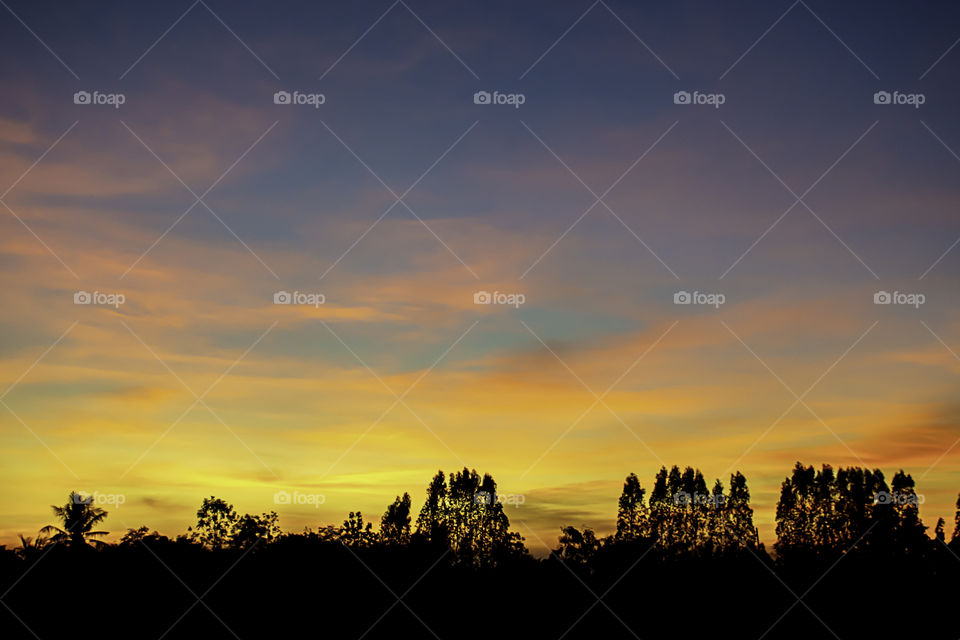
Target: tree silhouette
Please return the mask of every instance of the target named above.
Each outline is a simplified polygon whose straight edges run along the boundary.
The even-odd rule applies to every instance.
[[[650,536],[648,511],[645,501],[645,490],[641,486],[639,480],[635,473],[630,473],[626,478],[618,505],[616,540],[621,541],[631,541]]]
[[[775,546],[777,553],[781,555],[788,550],[794,551],[811,547],[813,543],[813,538],[808,521],[810,517],[812,498],[810,490],[812,483],[813,467],[805,468],[798,462],[794,468],[791,476],[783,481],[776,511],[776,533],[778,540]]]
[[[654,485],[650,495],[649,514],[649,536],[661,546],[663,541],[668,538],[668,532],[670,513],[670,500],[668,496],[667,479],[667,471],[665,467],[661,467],[655,477]]]
[[[952,535],[951,542],[956,544],[960,537],[960,494],[958,494],[958,498],[956,504],[955,523],[955,527]]]
[[[131,545],[143,541],[150,533],[150,528],[147,526],[142,526],[138,529],[128,528],[127,532],[123,534],[120,540],[120,545]]]
[[[426,500],[417,521],[417,536],[428,539],[432,544],[449,548],[458,562],[469,565],[484,565],[496,563],[500,559],[523,554],[525,550],[520,535],[509,531],[509,520],[497,495],[497,485],[490,475],[486,474],[481,478],[475,470],[464,469],[449,475],[449,485],[440,470],[428,486]]]
[[[753,511],[749,504],[750,496],[745,477],[739,472],[731,475],[731,490],[729,496],[724,495],[724,488],[719,479],[715,481],[712,491],[708,493],[703,475],[699,470],[687,466],[682,472],[675,466],[668,472],[664,466],[657,473],[648,506],[644,502],[645,491],[633,472],[626,478],[618,505],[617,531],[612,541],[619,543],[645,540],[667,554],[684,554],[694,552],[701,554],[722,553],[759,546],[758,534],[753,522]]]
[[[722,493],[722,487],[717,482],[720,492],[715,487],[713,506],[716,511],[722,515],[722,533],[720,537],[721,545],[724,550],[729,550],[745,548],[755,549],[760,546],[759,535],[753,521],[754,512],[750,504],[750,494],[746,478],[738,471],[731,475],[729,495],[724,499]]]
[[[404,493],[402,497],[397,496],[395,500],[387,509],[381,518],[380,536],[383,542],[392,545],[401,545],[406,544],[410,541],[411,531],[411,499],[408,493]]]
[[[552,553],[557,557],[572,564],[587,565],[593,561],[602,546],[602,540],[598,539],[592,529],[586,527],[582,532],[573,526],[568,526],[561,529],[561,535],[559,539],[559,547]]]
[[[145,526],[136,529],[130,528],[124,533],[119,542],[120,547],[131,547],[141,543],[162,542],[169,542],[169,538],[160,534],[155,530],[151,531],[149,527]]]
[[[36,539],[19,534],[20,546],[14,550],[15,554],[22,559],[31,559],[37,557],[48,545],[50,541],[46,536],[38,535]]]
[[[203,545],[218,550],[226,547],[232,543],[239,517],[234,510],[233,506],[221,499],[212,496],[204,499],[196,514],[197,518],[197,525],[191,531],[191,538]]]
[[[235,547],[245,549],[260,542],[269,543],[279,537],[282,533],[278,524],[278,514],[272,511],[258,516],[245,514],[238,519],[234,528],[231,544]]]
[[[792,555],[834,555],[846,553],[862,539],[865,547],[884,554],[925,554],[929,547],[926,529],[919,516],[918,508],[919,502],[913,478],[902,470],[896,472],[889,487],[881,470],[862,469],[858,467],[840,468],[836,473],[826,464],[819,472],[798,462],[791,477],[784,480],[777,508],[777,553],[783,558]]]
[[[283,535],[278,523],[278,514],[272,511],[258,515],[245,514],[241,516],[237,514],[232,505],[221,499],[212,496],[204,499],[197,513],[197,524],[188,530],[187,540],[195,542],[214,550],[229,548],[246,549],[258,543],[269,543]],[[131,542],[148,537],[145,527],[138,530],[131,529],[124,537]]]
[[[447,511],[447,486],[444,472],[440,469],[433,478],[427,488],[426,499],[417,519],[417,534],[433,543],[444,547],[448,545],[450,532],[447,527],[446,517]]]
[[[377,536],[372,530],[372,523],[364,523],[361,512],[350,512],[347,520],[345,520],[339,534],[339,538],[342,543],[352,547],[364,548],[369,547],[377,542]]]
[[[98,548],[104,544],[98,537],[107,535],[108,531],[94,531],[93,528],[99,524],[107,517],[108,513],[101,508],[93,506],[93,497],[71,492],[66,504],[62,506],[51,505],[54,515],[61,520],[62,528],[51,525],[46,526],[39,530],[41,534],[50,536],[49,541],[53,543],[64,543],[74,548],[83,548],[92,545]]]
[[[920,519],[918,509],[919,503],[915,488],[915,483],[911,476],[900,469],[894,476],[892,483],[895,524],[893,542],[898,552],[909,553],[915,550],[922,551],[928,538],[925,532],[927,528]]]

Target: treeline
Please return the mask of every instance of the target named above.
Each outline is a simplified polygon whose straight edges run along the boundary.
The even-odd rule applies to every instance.
[[[121,549],[142,545],[195,545],[214,551],[249,549],[256,546],[265,547],[278,542],[294,540],[309,543],[335,543],[357,550],[377,548],[396,548],[411,545],[448,551],[451,561],[468,566],[489,566],[528,555],[522,537],[511,529],[493,477],[465,469],[447,476],[440,470],[427,487],[425,500],[414,527],[412,520],[412,500],[408,493],[396,497],[381,516],[378,530],[359,511],[350,513],[340,526],[330,525],[297,533],[285,533],[279,528],[277,512],[272,511],[261,514],[238,514],[231,504],[214,496],[204,499],[196,514],[196,524],[188,528],[187,532],[172,539],[146,527],[127,529],[116,546]],[[56,544],[78,549],[103,549],[109,546],[100,539],[108,532],[95,530],[107,516],[107,512],[94,504],[91,497],[72,491],[65,505],[51,507],[61,526],[45,526],[36,539],[21,536],[21,546],[13,551],[20,557],[31,557]]]
[[[919,500],[912,477],[901,470],[894,475],[889,486],[880,470],[870,471],[857,467],[833,469],[825,464],[818,472],[797,462],[791,476],[783,481],[776,515],[777,553],[786,560],[795,555],[824,554],[833,555],[844,552],[861,541],[865,547],[893,554],[922,554],[928,550],[930,541],[919,515]],[[935,540],[944,542],[944,520],[939,518],[935,528]],[[958,497],[956,523],[952,539],[957,540],[960,529],[960,499]]]
[[[82,494],[72,493],[66,504],[52,508],[58,523],[0,553],[0,638],[97,637],[238,638],[290,635],[314,625],[333,637],[360,638],[393,637],[488,638],[495,636],[561,638],[765,637],[780,638],[917,636],[955,639],[960,633],[954,602],[960,578],[960,497],[951,536],[941,518],[929,533],[919,516],[920,497],[911,476],[899,470],[888,483],[880,470],[803,466],[799,462],[782,484],[776,515],[777,540],[770,554],[758,537],[747,479],[739,472],[710,484],[696,468],[661,468],[646,487],[634,473],[626,477],[618,503],[615,533],[600,537],[591,528],[562,527],[556,548],[546,558],[534,559],[511,524],[493,477],[467,469],[432,477],[418,512],[408,492],[398,496],[372,521],[354,511],[340,524],[282,532],[275,512],[240,515],[228,501],[212,496],[201,501],[194,526],[172,538],[145,527],[127,530],[116,544],[104,544],[106,512]],[[90,611],[106,602],[111,610],[94,624]],[[50,615],[51,610],[82,613]]]
[[[204,499],[196,514],[196,524],[173,540],[145,526],[127,531],[116,546],[123,548],[143,543],[197,545],[211,550],[240,549],[269,544],[294,536],[306,541],[343,544],[354,549],[416,545],[448,550],[451,560],[464,565],[487,566],[522,557],[528,553],[520,534],[512,530],[492,476],[465,469],[446,475],[440,470],[427,485],[424,502],[414,523],[410,493],[397,496],[380,517],[378,529],[359,512],[350,512],[342,524],[285,533],[279,528],[277,512],[239,515],[231,504],[213,496]],[[800,462],[783,482],[777,506],[775,556],[782,562],[812,556],[833,556],[858,546],[895,554],[924,554],[936,543],[947,543],[944,519],[937,520],[932,540],[918,513],[920,501],[912,476],[900,470],[888,485],[881,470],[803,466]],[[767,552],[759,539],[746,478],[739,472],[730,475],[728,488],[718,479],[709,487],[700,469],[674,467],[657,471],[648,495],[636,473],[627,475],[618,504],[616,533],[599,539],[591,528],[563,527],[554,557],[583,564],[602,547],[621,545],[649,548],[665,557]],[[51,507],[61,526],[47,525],[36,538],[20,536],[21,545],[12,551],[21,558],[31,557],[53,545],[99,549],[107,546],[100,538],[108,532],[95,530],[109,515],[86,495],[72,491],[65,505]],[[960,544],[960,495],[950,545]]]
[[[833,557],[859,549],[890,555],[921,555],[938,552],[940,544],[946,543],[945,521],[939,517],[931,540],[919,515],[920,500],[912,477],[901,469],[888,484],[882,471],[855,467],[835,469],[826,464],[819,470],[797,463],[791,475],[783,481],[777,506],[775,555],[779,563],[804,562],[811,556]],[[636,474],[627,475],[618,506],[616,533],[599,540],[590,529],[563,528],[558,555],[582,562],[601,547],[628,543],[650,548],[664,555],[701,556],[749,551],[766,553],[755,528],[747,480],[739,471],[731,475],[727,491],[718,478],[709,491],[699,469],[673,467],[669,472],[662,467],[654,479],[649,499]],[[954,527],[949,546],[960,548],[960,499],[958,495]]]

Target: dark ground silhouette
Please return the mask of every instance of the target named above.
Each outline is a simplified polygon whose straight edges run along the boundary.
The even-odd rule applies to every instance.
[[[106,515],[85,497],[74,493],[63,507],[53,507],[60,524],[0,555],[0,638],[254,638],[296,636],[344,638],[872,638],[958,638],[960,617],[956,610],[960,580],[960,502],[950,538],[941,519],[930,538],[918,516],[913,480],[901,471],[887,484],[881,471],[803,467],[799,462],[783,485],[777,509],[777,542],[771,554],[758,542],[746,479],[736,472],[726,489],[718,480],[710,489],[697,469],[660,469],[648,496],[635,474],[628,475],[619,503],[616,534],[600,539],[589,529],[563,528],[555,551],[542,561],[531,557],[510,525],[492,478],[466,470],[431,480],[420,514],[414,518],[410,495],[398,496],[383,514],[378,531],[355,512],[341,526],[297,533],[281,533],[274,513],[239,516],[223,499],[206,498],[197,513],[197,525],[174,540],[145,528],[128,531],[119,544],[103,544],[97,531]]]

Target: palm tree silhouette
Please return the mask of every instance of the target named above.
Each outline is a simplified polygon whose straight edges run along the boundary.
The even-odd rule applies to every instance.
[[[20,558],[27,559],[37,556],[48,545],[49,539],[41,535],[35,539],[31,537],[19,534],[20,543],[20,547],[14,549],[14,553]]]
[[[93,506],[92,496],[84,496],[76,492],[71,492],[67,503],[62,506],[51,505],[54,514],[64,524],[62,529],[52,525],[45,526],[40,530],[41,534],[50,535],[49,542],[54,543],[66,543],[75,548],[85,547],[91,543],[98,548],[106,543],[95,538],[106,535],[108,531],[92,531],[92,529],[106,518],[108,513],[101,508]]]

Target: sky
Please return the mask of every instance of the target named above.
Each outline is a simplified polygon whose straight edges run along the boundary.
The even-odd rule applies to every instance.
[[[285,531],[335,524],[357,509],[374,522],[396,495],[409,491],[418,511],[430,477],[467,466],[494,475],[513,525],[535,553],[551,548],[564,524],[611,532],[623,478],[634,471],[648,488],[661,465],[698,466],[711,483],[739,469],[747,476],[762,541],[772,543],[778,486],[796,462],[910,471],[917,482],[924,522],[952,521],[959,481],[960,235],[959,6],[948,2],[844,4],[820,1],[638,4],[625,2],[262,2],[80,3],[3,0],[0,15],[0,479],[8,491],[0,518],[0,545],[37,532],[72,489],[98,493],[113,538],[143,524],[172,536],[185,531],[204,496],[224,497],[241,512],[277,511]]]

